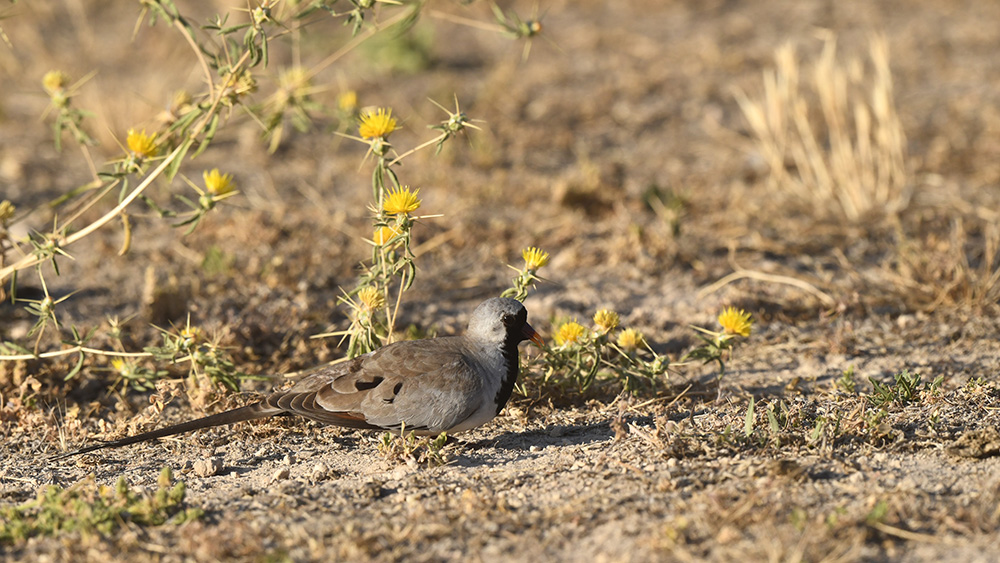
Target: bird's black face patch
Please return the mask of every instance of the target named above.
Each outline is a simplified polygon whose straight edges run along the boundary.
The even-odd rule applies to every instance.
[[[501,321],[507,329],[514,328],[518,328],[526,322],[526,311],[522,309],[522,310],[514,314],[508,313],[504,313],[501,318]]]

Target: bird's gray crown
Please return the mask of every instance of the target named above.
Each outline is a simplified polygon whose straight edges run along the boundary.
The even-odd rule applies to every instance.
[[[509,335],[519,334],[522,330],[527,321],[527,311],[519,301],[509,298],[491,298],[480,304],[473,312],[469,322],[467,333],[470,338],[498,345],[502,344]]]

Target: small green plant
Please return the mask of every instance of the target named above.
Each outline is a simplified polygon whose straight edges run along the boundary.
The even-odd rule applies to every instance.
[[[0,508],[0,543],[17,543],[36,536],[50,536],[75,531],[85,535],[95,534],[109,536],[125,523],[141,526],[158,526],[168,523],[178,524],[200,518],[203,512],[200,508],[185,506],[185,484],[180,481],[174,482],[170,467],[164,467],[158,479],[156,491],[151,494],[138,493],[130,488],[125,478],[121,477],[113,488],[105,485],[98,485],[93,475],[67,488],[51,485],[39,489],[35,499],[18,506],[7,506]]]
[[[780,434],[782,430],[788,423],[788,405],[783,401],[779,401],[776,409],[776,405],[773,401],[767,406],[766,412],[768,421],[768,426],[770,430],[775,447],[780,445]]]
[[[841,377],[835,381],[836,387],[849,394],[854,394],[856,388],[855,373],[855,367],[852,365],[843,371]]]
[[[829,421],[826,417],[822,416],[816,417],[814,426],[808,437],[808,442],[811,444],[817,444],[825,434],[825,431],[828,425]]]
[[[935,395],[943,382],[943,376],[937,377],[934,381],[921,385],[923,379],[919,373],[904,370],[894,375],[895,384],[884,384],[870,377],[869,380],[874,389],[872,394],[868,396],[869,403],[875,408],[883,408],[893,405],[902,405],[919,399],[922,391]]]
[[[889,510],[888,502],[883,499],[878,501],[877,501],[866,517],[866,522],[870,525],[872,525],[884,523],[885,519],[888,514]]]
[[[429,436],[417,437],[413,432],[406,432],[404,426],[399,433],[386,432],[376,447],[385,459],[401,461],[407,464],[431,468],[446,465],[451,457],[446,449],[448,443],[448,436],[445,432],[433,437]]]
[[[971,377],[966,383],[965,388],[968,390],[974,390],[983,387],[985,384],[985,377]]]
[[[865,427],[869,432],[882,434],[882,428],[883,422],[888,415],[888,411],[884,408],[866,410],[864,416]]]
[[[837,506],[832,512],[828,513],[824,521],[824,523],[828,530],[834,529],[838,524],[841,518],[847,514],[847,509],[841,506]]]
[[[789,516],[789,521],[800,533],[804,531],[809,521],[809,516],[807,511],[801,507],[794,507]]]
[[[171,331],[160,329],[163,341],[163,346],[145,348],[145,352],[156,361],[174,364],[188,363],[188,382],[192,389],[197,388],[207,381],[233,391],[237,391],[241,380],[259,378],[242,372],[237,369],[231,358],[217,338],[209,339],[205,337],[202,330],[190,324],[190,318],[184,327]]]

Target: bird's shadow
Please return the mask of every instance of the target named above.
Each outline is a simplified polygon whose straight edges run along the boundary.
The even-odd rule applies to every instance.
[[[544,450],[553,447],[577,446],[611,441],[615,435],[608,421],[581,425],[553,425],[542,429],[517,432],[506,432],[493,438],[474,441],[456,440],[461,447],[457,456],[449,465],[465,467],[495,466],[544,455]],[[493,455],[498,452],[502,452],[509,455]],[[513,460],[509,454],[514,454]]]

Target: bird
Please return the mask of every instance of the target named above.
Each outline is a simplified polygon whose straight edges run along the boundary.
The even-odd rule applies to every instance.
[[[305,377],[286,390],[273,392],[261,400],[245,406],[117,440],[101,442],[49,458],[58,460],[106,448],[115,448],[206,428],[281,415],[296,415],[326,424],[351,428],[413,433],[419,435],[455,434],[483,425],[499,414],[510,398],[520,371],[518,345],[528,339],[543,348],[545,342],[527,321],[527,310],[518,300],[507,298],[492,298],[484,301],[472,313],[465,333],[461,335],[391,343],[373,352],[323,368]]]

